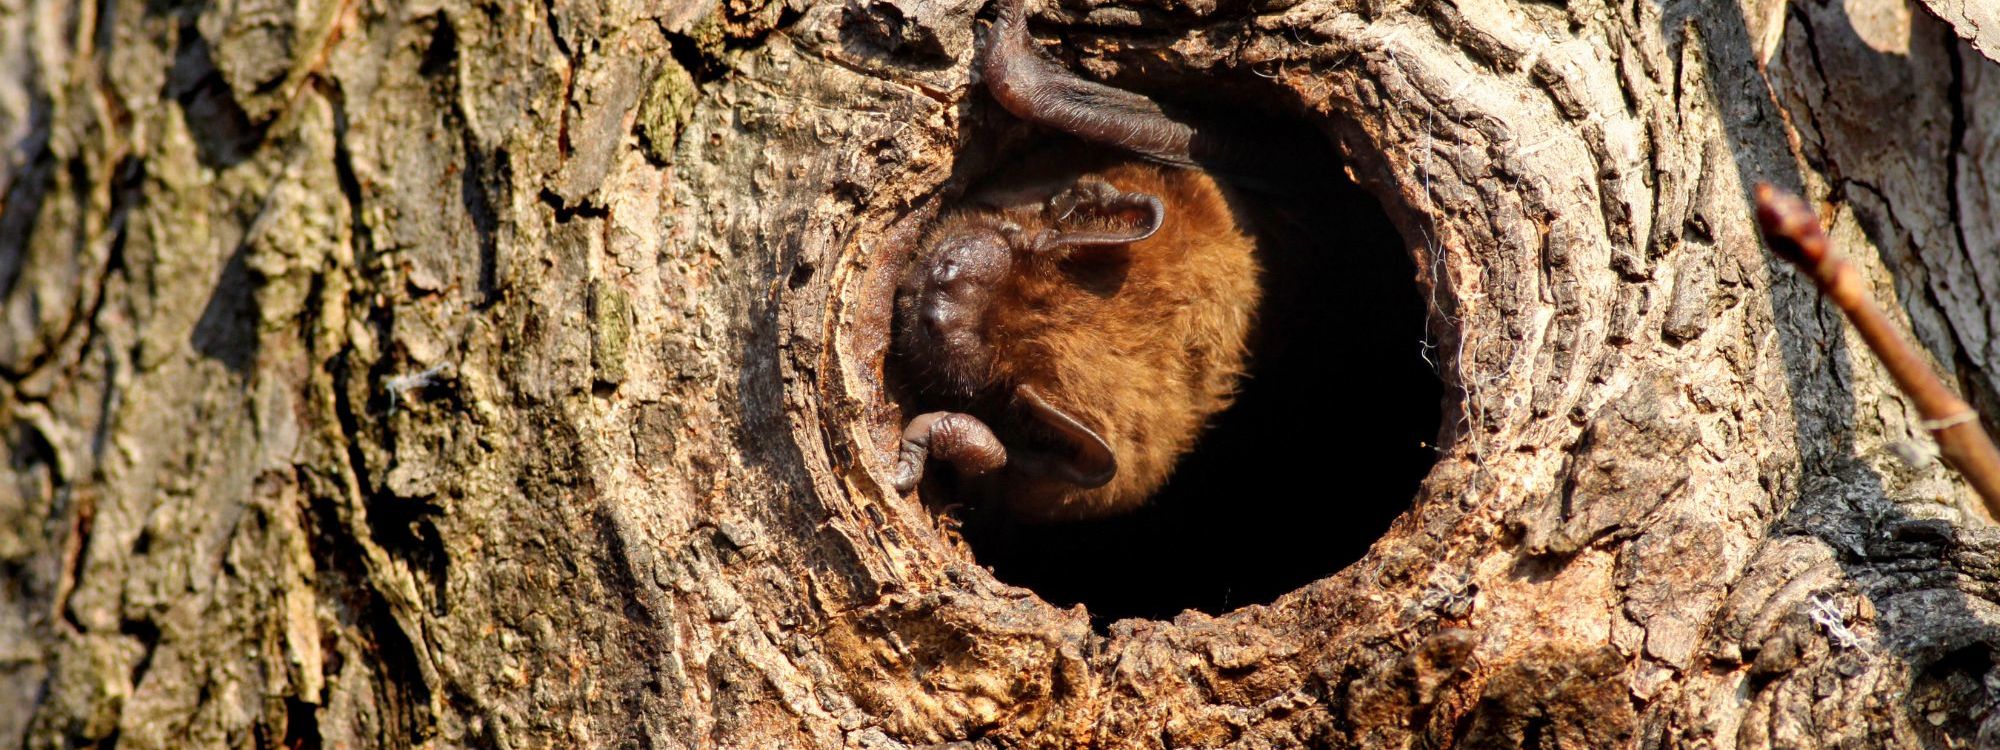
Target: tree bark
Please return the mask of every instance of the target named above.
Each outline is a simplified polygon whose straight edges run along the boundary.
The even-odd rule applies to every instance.
[[[1760,179],[1808,196],[1898,318],[1993,424],[2000,374],[2000,67],[1918,6],[1892,0],[1514,4],[1483,0],[1047,3],[1037,21],[1093,77],[1169,88],[1255,72],[1274,105],[1324,131],[1403,234],[1430,312],[1449,396],[1437,462],[1409,509],[1359,562],[1264,604],[1093,628],[1090,615],[996,580],[923,503],[888,490],[901,411],[883,381],[890,293],[916,232],[965,185],[970,125],[992,107],[970,80],[978,0],[616,2],[0,0],[0,412],[13,479],[0,490],[0,745],[29,747],[1555,747],[1957,747],[1999,741],[2000,536],[1933,452],[1916,413],[1829,305],[1757,244],[1747,190]]]

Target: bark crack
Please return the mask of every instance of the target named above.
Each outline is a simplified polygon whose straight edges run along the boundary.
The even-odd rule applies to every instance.
[[[79,206],[87,208],[91,200],[80,191],[90,184],[109,184],[110,206],[105,215],[105,230],[98,234],[82,228],[75,244],[78,257],[87,259],[92,256],[91,247],[102,242],[107,250],[88,282],[79,286],[79,297],[72,306],[72,314],[60,332],[44,339],[48,345],[38,351],[19,369],[0,362],[0,378],[17,383],[62,359],[66,351],[85,351],[100,333],[96,323],[106,303],[105,286],[114,274],[122,272],[122,260],[129,214],[139,200],[145,172],[142,162],[128,155],[114,164],[103,180],[92,182],[81,159],[73,159],[70,164]],[[45,394],[15,391],[13,395],[28,402],[43,401]],[[41,205],[38,201],[27,209],[33,211]]]
[[[1945,160],[1944,190],[1948,218],[1951,226],[1957,254],[1968,257],[1972,251],[1963,224],[1964,218],[1959,186],[1963,160],[1965,156],[1968,121],[1965,104],[1965,66],[1959,41],[1949,27],[1940,29],[1942,45],[1947,54],[1949,79],[1944,93],[1949,115],[1949,134]]]
[[[561,72],[563,92],[558,108],[557,148],[558,166],[567,162],[573,150],[570,131],[570,111],[575,95],[577,73],[581,66],[582,50],[573,48],[563,32],[561,15],[558,9],[556,0],[542,0],[543,18],[552,41],[566,62]]]
[[[1815,78],[1819,84],[1821,101],[1829,103],[1838,101],[1829,80],[1829,76],[1814,28],[1802,7],[1792,5],[1788,14],[1792,20],[1796,20],[1800,27],[1800,35],[1807,47]],[[1825,129],[1817,108],[1807,107],[1805,114],[1812,127],[1814,153],[1826,170],[1828,184],[1836,184],[1842,181],[1842,174],[1838,164],[1825,143]],[[1805,146],[1801,138],[1801,150]]]

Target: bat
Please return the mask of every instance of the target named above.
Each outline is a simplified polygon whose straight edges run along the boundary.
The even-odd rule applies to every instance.
[[[1031,155],[1019,169],[974,192],[930,225],[898,286],[892,350],[925,406],[939,406],[908,421],[891,479],[898,492],[915,489],[932,459],[950,465],[962,483],[983,483],[1020,519],[1050,521],[1101,517],[1134,510],[1163,485],[1211,416],[1229,405],[1245,366],[1247,341],[1260,294],[1256,245],[1213,174],[1197,165],[1221,150],[1214,136],[1181,121],[1144,96],[1081,79],[1045,57],[1026,32],[1026,13],[1020,0],[1004,0],[978,65],[987,90],[1012,115],[1099,145],[1096,149],[1062,146]]]

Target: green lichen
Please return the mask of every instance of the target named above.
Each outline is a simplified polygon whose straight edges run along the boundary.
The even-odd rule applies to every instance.
[[[593,319],[592,363],[596,373],[595,377],[598,382],[616,385],[626,378],[626,353],[631,333],[631,318],[629,301],[624,291],[614,284],[596,280],[591,283],[590,309]]]
[[[638,125],[647,156],[660,163],[671,163],[673,151],[680,132],[691,117],[697,91],[693,77],[681,66],[669,59],[660,73],[655,76],[641,103],[638,115]]]

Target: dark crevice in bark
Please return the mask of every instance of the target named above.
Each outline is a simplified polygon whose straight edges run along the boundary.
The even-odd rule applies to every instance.
[[[474,309],[484,311],[501,299],[498,263],[498,233],[499,223],[493,185],[504,185],[508,168],[507,153],[501,150],[495,156],[493,169],[487,166],[487,161],[468,131],[462,145],[467,163],[461,177],[461,193],[467,205],[467,211],[479,236],[478,285]]]
[[[594,559],[597,574],[617,590],[627,592],[622,613],[647,644],[657,650],[663,650],[668,644],[660,643],[661,628],[670,625],[649,607],[645,594],[657,591],[650,581],[642,581],[639,576],[651,567],[638,565],[620,523],[611,510],[600,508],[591,514],[604,555]]]
[[[328,99],[332,107],[334,120],[334,164],[338,185],[347,205],[356,264],[361,269],[367,269],[374,259],[375,247],[372,241],[372,231],[365,218],[366,200],[354,167],[354,158],[348,142],[350,123],[345,102],[345,92],[338,87],[331,87]]]
[[[425,48],[419,67],[419,75],[431,78],[438,78],[455,72],[455,65],[458,57],[457,44],[457,36],[449,14],[440,13],[432,17],[434,25],[431,38]]]
[[[780,9],[778,16],[772,26],[766,34],[747,41],[752,45],[761,45],[762,41],[771,33],[781,33],[791,28],[803,17],[804,12],[787,4]]]
[[[344,533],[337,500],[330,497],[316,496],[307,502],[303,516],[305,541],[320,578],[316,583],[316,589],[337,605],[332,610],[341,615],[350,615],[366,611],[373,603],[373,594],[366,586],[366,567],[362,552],[353,539]],[[338,650],[329,647],[326,672],[330,674],[338,673]],[[350,617],[340,617],[342,626],[355,624]]]
[[[727,67],[721,60],[705,53],[694,39],[688,35],[674,32],[661,27],[660,31],[666,41],[669,54],[675,62],[693,78],[697,86],[718,80],[727,73]]]
[[[1950,115],[1948,146],[1945,155],[1945,194],[1947,198],[1947,209],[1958,253],[1968,253],[1971,246],[1965,234],[1961,201],[1958,185],[1966,149],[1968,118],[1965,109],[1965,69],[1961,43],[1948,27],[1940,31],[1943,49],[1947,52],[1949,79],[1945,93]]]
[[[95,526],[96,493],[76,493],[73,508],[68,511],[72,518],[68,538],[64,542],[64,560],[54,597],[53,610],[74,633],[88,632],[70,604],[70,597],[74,592],[76,583],[82,579],[88,558],[87,554]]]
[[[142,648],[142,654],[132,668],[130,674],[130,684],[136,687],[144,684],[144,680],[150,669],[162,634],[158,626],[149,620],[127,620],[120,622],[120,633],[135,640]]]
[[[435,26],[419,69],[420,74],[435,80],[436,100],[451,103],[445,114],[445,130],[459,134],[459,151],[464,163],[459,172],[460,199],[477,235],[478,250],[475,310],[485,310],[498,301],[497,256],[498,217],[494,201],[495,185],[503,184],[498,170],[488,169],[488,159],[478,141],[477,135],[469,125],[471,120],[464,108],[466,100],[460,94],[463,83],[457,73],[458,39],[449,15],[440,13],[434,19]],[[504,166],[503,152],[499,162]]]
[[[108,246],[104,271],[96,287],[96,299],[85,321],[89,327],[81,350],[86,353],[107,333],[101,319],[105,306],[112,303],[106,289],[114,275],[127,275],[127,247],[130,236],[130,218],[132,210],[144,199],[148,171],[144,161],[135,157],[126,157],[114,172],[118,178],[111,191],[111,207],[108,220],[112,236]],[[92,433],[90,455],[101,456],[115,421],[115,407],[120,401],[119,379],[115,370],[121,362],[138,361],[137,353],[133,352],[125,359],[106,355],[104,362],[106,370],[102,377],[104,392],[100,402],[100,417]]]
[[[1840,100],[1833,91],[1825,61],[1811,20],[1801,6],[1788,6],[1785,23],[1795,21],[1809,53],[1814,77],[1818,83],[1822,101],[1833,102]],[[1824,142],[1826,130],[1819,109],[1813,108],[1806,111],[1807,118],[1811,123],[1811,134],[1799,133],[1802,142],[1808,134],[1817,141],[1808,145],[1802,145],[1800,149],[1808,164],[1825,172],[1829,184],[1838,184],[1843,178],[1841,170]]]
[[[377,703],[390,719],[387,737],[400,746],[408,746],[429,733],[428,707],[431,695],[414,641],[373,581],[365,553],[353,555],[350,592],[359,599],[355,620],[358,633],[376,647],[374,667],[381,673]],[[347,462],[347,479],[332,477],[336,484],[351,480],[356,486],[349,490],[337,487],[333,491],[353,497],[332,503],[359,502],[370,522],[366,528],[346,523],[352,517],[336,513],[337,520],[326,527],[335,564],[343,557],[338,552],[362,544],[354,535],[374,535],[384,526],[378,515],[393,515],[400,499],[374,485],[362,443],[372,432],[363,427],[363,415],[353,400],[355,374],[364,377],[363,392],[387,375],[392,362],[385,358],[358,368],[357,351],[348,345],[323,360],[331,377],[334,416],[339,424],[339,443]],[[356,171],[348,137],[351,126],[343,88],[331,86],[328,98],[334,118],[334,164],[338,186],[347,206],[357,272],[364,274],[379,267],[376,248],[366,214],[366,199]],[[344,300],[321,300],[320,304],[343,304],[378,330],[379,340],[388,341],[395,311],[373,306],[365,289],[357,285]],[[442,586],[445,579],[438,575],[441,551],[432,550],[438,554],[412,561],[432,576],[433,586]],[[386,406],[387,394],[376,394],[359,407]],[[440,591],[433,595],[434,605],[444,600]],[[393,448],[392,436],[381,436]],[[418,532],[405,528],[407,537]],[[428,537],[435,542],[435,527]]]
[[[558,11],[556,0],[543,0],[542,5],[545,22],[551,39],[566,61],[566,67],[562,72],[564,90],[559,106],[556,138],[558,158],[566,162],[573,150],[570,133],[570,110],[575,97],[576,77],[581,65],[583,53],[581,49],[574,49],[565,35],[562,23],[562,16]]]
[[[449,598],[446,591],[450,560],[435,520],[443,511],[431,502],[407,498],[389,502],[371,504],[369,518],[371,538],[409,563],[413,571],[421,571],[422,575],[413,576],[417,584],[430,586],[429,614],[440,619],[450,615]]]
[[[295,696],[289,696],[284,699],[285,709],[285,728],[283,736],[278,745],[286,750],[320,750],[322,745],[317,716],[317,706],[302,700]]]
[[[553,210],[557,223],[566,223],[581,218],[591,218],[600,219],[608,217],[608,209],[585,201],[575,206],[566,206],[564,200],[554,189],[544,188],[539,194],[540,199]]]
[[[564,58],[568,59],[572,70],[575,66],[577,53],[573,51],[571,45],[564,32],[561,21],[562,17],[557,6],[556,0],[542,0],[543,17],[552,41]],[[563,101],[569,102],[567,91]]]
[[[236,99],[230,87],[214,64],[208,43],[196,27],[194,18],[183,20],[179,33],[180,43],[163,95],[178,102],[189,132],[193,135],[201,162],[217,169],[226,169],[250,157],[264,141],[269,123],[254,123]]]
[[[383,706],[392,715],[399,714],[408,737],[423,736],[429,721],[413,708],[428,705],[430,693],[413,640],[381,594],[374,590],[373,575],[363,575],[361,585],[367,596],[362,634],[378,648],[385,692]],[[374,487],[362,445],[368,435],[351,399],[354,349],[346,349],[332,359],[334,406],[340,429],[340,442],[346,451],[350,477],[358,484],[353,493],[367,511],[368,525],[365,529],[346,524],[341,526],[348,534],[367,533],[372,537],[385,530],[385,523],[377,517],[394,514],[399,500],[386,490]],[[342,544],[356,543],[343,540]]]
[[[441,511],[426,499],[398,497],[385,488],[376,487],[362,445],[372,435],[393,452],[394,442],[389,420],[381,420],[379,433],[363,427],[363,415],[352,401],[355,349],[345,348],[327,360],[333,377],[334,407],[357,499],[366,510],[367,527],[341,526],[349,534],[365,534],[386,551],[400,556],[431,585],[429,612],[438,617],[448,614],[445,590],[449,562],[432,516]],[[428,705],[429,693],[413,640],[390,610],[392,606],[375,591],[364,560],[356,586],[367,596],[365,633],[383,650],[382,669],[393,687],[391,698],[407,696],[413,706]],[[349,205],[357,261],[366,269],[374,247],[363,214],[362,194],[345,141],[347,118],[339,97],[334,97],[336,130],[336,169],[338,180]],[[369,387],[390,377],[393,362],[384,357],[360,371],[368,398],[359,406],[369,414],[384,414],[391,409],[392,390]],[[368,323],[377,329],[380,340],[390,340],[395,310],[371,306],[360,288],[350,291],[349,306],[368,312]],[[419,736],[429,721],[413,710],[406,718],[409,736]],[[356,543],[345,539],[340,546]]]
[[[31,496],[28,487],[44,486],[52,506],[48,512],[51,519],[70,514],[68,536],[57,536],[55,547],[64,551],[59,567],[44,569],[32,564],[32,557],[0,556],[0,602],[35,602],[79,632],[84,630],[68,606],[69,595],[80,575],[90,530],[93,492],[79,492],[66,482],[56,447],[41,429],[26,421],[15,421],[1,434],[7,455],[8,482],[18,489],[17,498]],[[0,675],[9,666],[0,659]]]
[[[95,18],[96,22],[93,60],[95,64],[94,94],[103,105],[102,126],[115,133],[130,133],[133,119],[127,98],[121,93],[113,76],[112,51],[118,50],[118,0],[99,0]]]
[[[1910,694],[1903,706],[1912,713],[1910,724],[1924,734],[1930,747],[1990,747],[1991,736],[1982,741],[1980,729],[1994,708],[1987,686],[1996,677],[1993,647],[1987,644],[1975,643],[1946,654],[1927,665],[1912,664],[1921,670],[1911,681]]]
[[[330,604],[329,611],[340,627],[322,631],[323,675],[341,675],[347,669],[346,656],[340,645],[343,631],[363,640],[362,655],[369,660],[364,669],[382,677],[370,697],[388,721],[377,740],[385,747],[408,746],[428,729],[428,722],[420,720],[410,706],[422,705],[427,695],[414,651],[388,607],[370,583],[363,552],[342,523],[339,499],[322,496],[310,499],[304,517],[306,537],[317,572],[314,588]],[[305,741],[314,742],[322,735],[314,713],[309,733],[302,726],[297,734]],[[325,688],[327,695],[338,689],[330,679]],[[293,735],[292,724],[287,726],[287,735]]]
[[[408,390],[442,385],[434,375],[421,374],[413,379],[414,385],[401,385],[403,378],[393,375],[393,359],[376,360],[364,375],[368,397],[357,413],[348,399],[350,384],[337,382],[337,405],[350,460],[367,512],[368,538],[409,564],[414,583],[430,585],[429,612],[438,618],[450,614],[445,590],[450,560],[435,520],[444,512],[432,497],[402,497],[387,487],[376,486],[361,446],[363,440],[378,439],[386,455],[392,455],[396,446],[395,420],[389,418],[405,397]],[[369,321],[379,329],[380,340],[388,340],[394,328],[395,307],[375,308]],[[339,378],[352,370],[351,362],[335,371]],[[339,358],[343,363],[354,355],[351,348]],[[362,418],[372,419],[373,430],[363,426]]]
[[[375,698],[386,719],[383,739],[387,747],[408,748],[426,746],[423,741],[432,734],[433,727],[429,717],[430,692],[417,665],[419,655],[388,606],[378,597],[367,612],[362,630],[374,648],[372,666],[379,668],[378,693]]]
[[[764,25],[754,18],[718,8],[717,13],[724,14],[729,23],[719,39],[704,43],[692,35],[671,30],[661,24],[660,32],[667,41],[669,54],[693,77],[698,85],[718,80],[729,74],[730,67],[726,59],[733,52],[754,50],[765,45],[771,36],[788,30],[804,17],[804,12],[787,5],[781,8],[770,24]],[[733,9],[735,4],[728,4],[727,9]]]

